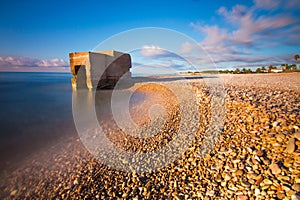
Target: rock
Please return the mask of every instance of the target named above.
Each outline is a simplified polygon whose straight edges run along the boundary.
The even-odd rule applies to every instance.
[[[226,181],[222,181],[221,184],[222,187],[226,187],[227,183]]]
[[[214,196],[215,195],[215,191],[213,190],[209,191],[205,194],[209,196]]]
[[[243,187],[250,187],[250,183],[246,181],[245,181],[241,183]]]
[[[287,192],[295,192],[292,190],[291,189],[288,185],[284,185],[282,186],[283,190],[285,190]]]
[[[291,137],[295,140],[296,146],[299,141],[291,129],[293,125],[298,124],[299,114],[293,111],[299,108],[298,101],[300,93],[284,92],[276,99],[273,91],[268,89],[256,90],[252,87],[246,89],[234,88],[233,92],[228,91],[229,98],[226,97],[227,109],[227,116],[225,120],[225,126],[216,139],[216,143],[209,137],[203,137],[212,117],[210,113],[206,111],[208,102],[199,104],[201,110],[201,120],[198,132],[195,132],[195,142],[191,143],[189,150],[173,162],[160,169],[150,172],[125,171],[120,171],[98,163],[96,158],[91,163],[92,156],[87,156],[89,151],[82,153],[80,149],[86,149],[81,147],[77,150],[71,142],[68,148],[70,152],[63,154],[58,151],[57,161],[53,162],[51,157],[47,158],[46,167],[35,167],[18,177],[13,172],[13,177],[7,181],[2,181],[5,185],[4,189],[8,196],[2,199],[23,199],[29,197],[39,196],[47,198],[55,197],[65,199],[88,198],[104,199],[109,198],[134,199],[156,199],[160,197],[167,199],[239,199],[243,200],[266,199],[291,199],[292,194],[294,199],[299,195],[300,173],[300,160],[299,147],[295,146],[294,154],[285,153],[286,145]],[[150,154],[157,147],[159,149],[172,140],[177,129],[181,126],[180,117],[175,127],[171,124],[176,122],[177,117],[169,113],[171,123],[166,122],[166,130],[150,139],[125,137],[121,134],[107,135],[117,146],[129,152]],[[141,167],[147,171],[147,167],[158,161],[154,157],[150,159],[146,156],[141,159]],[[206,156],[198,155],[206,139],[209,143],[213,142],[212,146],[207,145],[211,151]],[[253,95],[253,102],[249,102],[239,98],[241,93],[248,94],[247,90],[252,90],[249,95]],[[56,165],[60,168],[67,165],[59,171],[47,167]],[[271,125],[274,121],[280,122],[274,129]],[[129,163],[127,161],[119,163],[124,167]],[[165,153],[177,153],[171,149]],[[201,101],[212,101],[202,97]],[[79,152],[74,156],[68,156],[74,152]],[[66,155],[66,160],[62,159],[60,155]],[[140,162],[134,155],[134,162]],[[81,144],[81,140],[77,140],[76,145]],[[112,159],[116,156],[113,150]],[[108,133],[113,132],[113,126]],[[71,177],[67,178],[71,171]],[[28,185],[32,187],[24,187]]]
[[[267,185],[272,185],[273,182],[272,181],[268,179],[264,179],[264,181],[263,182]]]
[[[288,168],[293,166],[293,159],[289,158],[286,158],[284,161],[283,165]]]
[[[281,170],[279,166],[277,165],[279,164],[274,163],[269,166],[269,167],[274,175],[280,174],[281,172]]]
[[[248,200],[248,196],[242,195],[238,195],[238,200]]]
[[[256,188],[254,193],[256,197],[257,196],[260,195],[260,189]]]
[[[259,169],[259,166],[256,164],[252,166],[253,170],[255,170]]]
[[[283,145],[281,143],[277,142],[273,144],[273,147],[281,147]]]
[[[300,200],[300,196],[296,194],[294,194],[291,196],[291,200]]]
[[[75,185],[77,185],[79,182],[77,178],[76,178],[73,183]]]
[[[257,179],[255,183],[257,185],[258,185],[264,180],[263,176],[260,175]]]
[[[279,142],[283,142],[285,138],[286,137],[282,134],[277,134],[276,136],[276,140]]]
[[[297,139],[298,140],[300,140],[300,131],[299,131],[295,133],[294,133],[293,137]]]
[[[286,148],[286,152],[289,153],[293,153],[295,150],[295,140],[296,139],[292,138],[288,141]]]
[[[17,190],[12,190],[14,191],[11,191],[10,195],[13,196],[15,196],[17,194]]]
[[[293,188],[296,192],[300,192],[300,183],[295,183],[293,186]]]
[[[283,193],[278,193],[277,196],[278,199],[284,199],[286,195]]]
[[[264,191],[262,191],[261,194],[262,196],[266,196],[268,194]]]
[[[267,194],[271,195],[275,194],[275,191],[271,190],[269,190],[268,189]]]
[[[257,156],[262,157],[264,155],[264,151],[260,150],[259,149],[256,153]]]
[[[238,176],[242,176],[244,172],[242,171],[244,170],[238,170],[234,173]]]
[[[300,140],[300,132],[298,132],[294,134],[294,135],[292,136],[298,140]]]
[[[226,173],[225,178],[224,177],[225,181],[229,181],[231,179],[231,175],[228,173]]]
[[[269,189],[271,184],[267,185],[265,185],[260,188],[263,190],[262,193],[262,195],[264,191],[265,192],[264,190],[268,190]]]

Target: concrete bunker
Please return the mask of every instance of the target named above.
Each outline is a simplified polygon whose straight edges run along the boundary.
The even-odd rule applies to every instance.
[[[73,75],[72,82],[72,86],[73,90],[86,88],[90,89],[97,88],[113,88],[122,76],[126,76],[126,78],[130,78],[131,76],[130,70],[131,66],[131,58],[129,54],[111,50],[108,51],[96,52],[74,52],[69,54],[70,62],[70,70]]]

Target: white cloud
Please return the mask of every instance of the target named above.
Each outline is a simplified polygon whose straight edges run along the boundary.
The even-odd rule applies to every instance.
[[[209,54],[223,54],[234,53],[237,51],[236,50],[232,45],[228,44],[231,39],[230,34],[226,29],[223,29],[215,25],[211,26],[207,25],[201,26],[203,25],[191,23],[191,26],[198,30],[199,31],[205,34],[205,38],[203,40],[193,47],[192,46],[191,44],[183,44],[182,47],[181,51],[185,53],[191,52],[195,50],[199,52],[203,51],[199,49],[200,47],[204,50]]]
[[[233,43],[238,44],[251,45],[257,41],[264,39],[264,33],[269,32],[268,36],[269,40],[273,36],[276,36],[275,32],[282,28],[287,27],[293,24],[297,21],[287,14],[276,14],[272,16],[268,15],[263,15],[257,16],[255,8],[257,7],[256,3],[254,6],[248,9],[244,6],[240,5],[233,6],[231,10],[226,10],[228,8],[222,7],[216,12],[224,17],[229,23],[235,27],[235,29],[227,34],[225,38],[229,41],[230,39]],[[266,1],[257,0],[258,5],[268,7],[271,1],[270,0]],[[218,26],[214,28],[216,32],[221,29]],[[221,41],[216,40],[216,44]],[[275,33],[274,35],[271,33]],[[217,34],[220,35],[220,33]]]
[[[67,66],[68,64],[62,59],[54,58],[56,59],[45,60],[41,60],[38,62],[37,63],[38,66],[43,67],[56,67]]]
[[[7,57],[0,57],[0,70],[5,71],[14,70],[16,69],[27,71],[30,69],[30,71],[34,71],[32,70],[35,69],[38,71],[49,70],[49,69],[55,71],[57,68],[57,71],[66,70],[68,67],[68,63],[61,59],[56,58],[47,60],[47,59],[42,60],[33,58],[23,57],[17,57],[9,56]]]
[[[234,6],[233,6],[231,11],[228,11],[226,7],[220,7],[217,11],[218,14],[223,16],[228,20],[232,22],[234,22],[238,20],[242,17],[248,14],[250,13],[248,12],[252,12],[251,10],[244,6],[239,4]]]
[[[220,7],[217,11],[221,18],[220,24],[190,23],[190,26],[204,35],[204,39],[198,43],[212,58],[216,63],[235,62],[250,62],[248,63],[261,62],[264,60],[268,60],[269,56],[259,56],[257,52],[260,49],[264,49],[269,47],[273,48],[285,44],[295,46],[299,44],[299,32],[300,28],[298,19],[287,12],[283,12],[281,9],[283,1],[274,2],[274,0],[255,0],[253,6],[249,7],[241,5],[236,5],[229,9],[225,7]],[[182,44],[182,52],[188,53],[196,50],[193,48],[187,44]],[[275,13],[274,9],[278,9]]]
[[[280,5],[280,1],[278,0],[254,0],[255,6],[258,8],[271,10],[276,8]]]
[[[213,45],[220,42],[224,41],[228,36],[228,34],[226,30],[224,29],[222,29],[215,25],[214,26],[210,26],[204,25],[206,26],[200,26],[199,28],[202,32],[206,34],[206,36],[204,40],[201,43],[206,46]]]
[[[283,1],[281,5],[286,8],[291,10],[295,10],[299,11],[300,10],[299,1],[300,0],[290,0],[286,1]]]
[[[145,45],[143,46],[142,46],[141,50],[141,54],[146,57],[153,57],[166,54],[167,52],[165,50],[158,46],[152,45]]]
[[[10,62],[8,61],[13,61],[14,60],[13,57],[7,57],[3,60]]]
[[[182,44],[180,52],[181,53],[183,54],[192,52],[196,47],[195,46],[195,45],[188,42],[186,42]]]

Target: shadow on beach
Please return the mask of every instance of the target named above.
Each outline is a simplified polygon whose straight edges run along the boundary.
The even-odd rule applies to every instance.
[[[111,90],[128,89],[135,85],[135,84],[144,83],[156,82],[157,83],[171,82],[182,81],[193,81],[209,79],[216,79],[220,78],[216,75],[206,75],[202,76],[154,76],[136,77],[132,77],[128,79],[120,79],[116,87],[112,87],[98,88],[97,91],[108,90],[108,91]]]
[[[134,83],[149,82],[168,82],[184,80],[195,80],[204,79],[213,78],[217,78],[216,76],[212,76],[206,75],[208,76],[161,76],[143,77],[133,77],[131,78]]]

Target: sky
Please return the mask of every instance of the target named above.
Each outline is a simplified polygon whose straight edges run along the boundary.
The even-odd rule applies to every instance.
[[[92,51],[98,51],[112,49],[131,53],[133,62],[133,71],[141,72],[145,70],[159,72],[164,72],[170,69],[182,71],[197,69],[222,69],[285,63],[294,63],[293,54],[300,54],[300,0],[285,1],[281,0],[213,0],[209,1],[195,0],[183,0],[163,1],[159,0],[145,1],[127,0],[105,1],[76,1],[55,0],[49,1],[32,0],[24,1],[15,1],[1,0],[0,5],[0,71],[69,71],[69,60],[68,56],[69,52]]]

